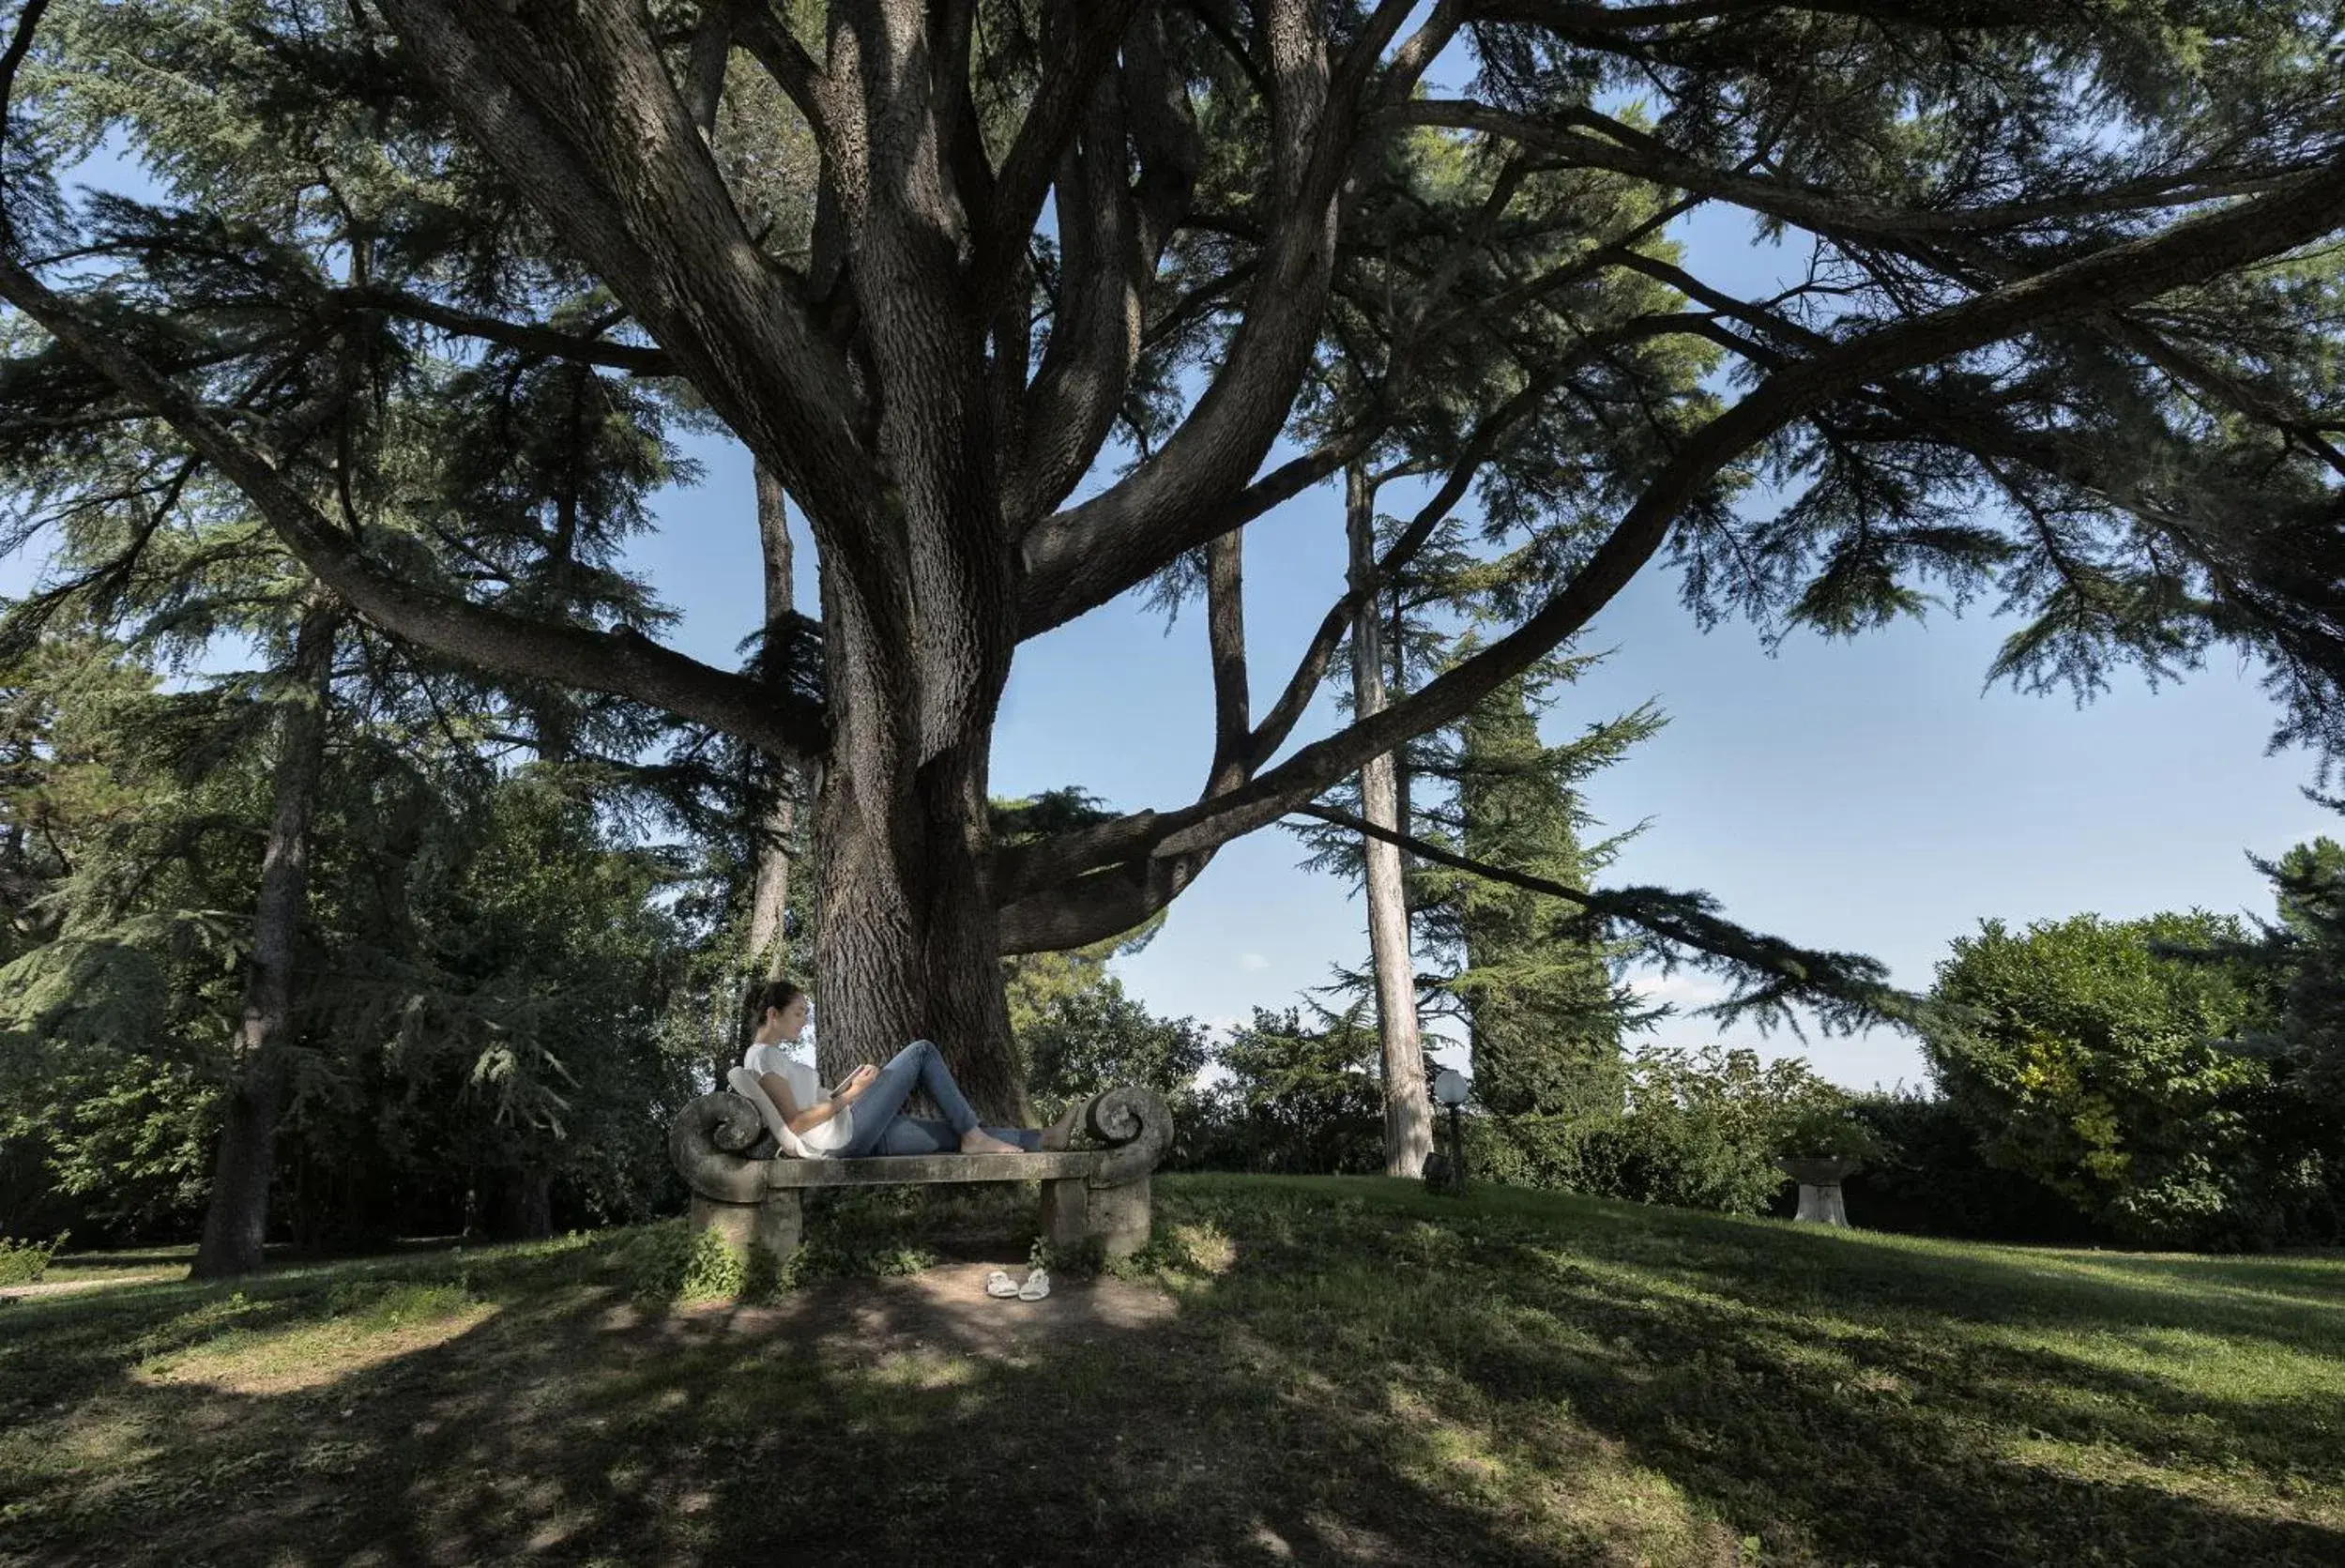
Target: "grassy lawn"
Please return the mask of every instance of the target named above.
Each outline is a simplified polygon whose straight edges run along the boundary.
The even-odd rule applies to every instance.
[[[2345,1563],[2345,1258],[2157,1256],[1960,1245],[1492,1190],[1459,1204],[1394,1181],[1187,1177],[1160,1180],[1158,1256],[1140,1278],[1074,1282],[1035,1306],[983,1299],[982,1268],[1025,1255],[1002,1210],[949,1214],[983,1260],[922,1262],[899,1205],[814,1216],[818,1261],[893,1277],[818,1279],[757,1306],[674,1302],[676,1225],[537,1244],[273,1270],[236,1290],[165,1280],[0,1303],[0,1562],[744,1562],[772,1559],[922,1565],[946,1561],[2270,1564]]]

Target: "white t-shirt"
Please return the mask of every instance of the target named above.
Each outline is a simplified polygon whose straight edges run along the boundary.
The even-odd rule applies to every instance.
[[[813,1066],[802,1058],[792,1056],[778,1043],[753,1043],[744,1055],[743,1067],[753,1075],[772,1074],[783,1077],[799,1111],[831,1099],[821,1086]],[[853,1136],[853,1107],[842,1106],[831,1118],[795,1135],[810,1157],[830,1156],[848,1145]]]

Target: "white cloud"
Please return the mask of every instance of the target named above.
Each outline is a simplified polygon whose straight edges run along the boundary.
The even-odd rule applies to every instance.
[[[1264,955],[1257,952],[1247,952],[1241,955],[1240,962],[1241,968],[1249,972],[1258,972],[1266,970],[1270,967],[1270,960]]]
[[[1632,977],[1628,984],[1639,1000],[1648,1004],[1667,1003],[1685,1012],[1718,1001],[1728,994],[1728,986],[1716,978],[1686,969],[1681,969],[1673,973],[1644,972]]]

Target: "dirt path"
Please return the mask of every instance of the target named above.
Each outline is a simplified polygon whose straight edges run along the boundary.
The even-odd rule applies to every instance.
[[[1164,1289],[1109,1278],[1059,1281],[1040,1302],[996,1299],[985,1294],[984,1280],[996,1263],[947,1263],[905,1277],[831,1281],[794,1294],[789,1301],[770,1306],[709,1306],[678,1310],[662,1319],[669,1332],[691,1334],[708,1331],[798,1337],[866,1363],[908,1350],[931,1348],[997,1361],[1021,1362],[1037,1347],[1077,1342],[1163,1324],[1174,1317],[1177,1303]],[[1013,1280],[1024,1280],[1027,1270],[1006,1270]]]
[[[102,1277],[0,1286],[0,1302],[40,1298],[84,1292],[113,1286],[183,1280],[188,1271],[182,1268],[111,1274]]]

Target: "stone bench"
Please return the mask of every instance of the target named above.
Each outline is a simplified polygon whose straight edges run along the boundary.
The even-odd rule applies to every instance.
[[[814,1188],[1041,1180],[1043,1233],[1053,1246],[1069,1246],[1097,1240],[1109,1258],[1131,1256],[1146,1245],[1150,1230],[1150,1174],[1172,1140],[1173,1121],[1163,1098],[1147,1088],[1118,1088],[1093,1098],[1077,1116],[1077,1136],[1086,1146],[1065,1151],[1003,1155],[945,1155],[826,1160],[760,1156],[772,1146],[757,1109],[730,1089],[706,1094],[680,1110],[671,1126],[669,1152],[692,1192],[691,1226],[694,1233],[712,1230],[737,1250],[758,1248],[784,1260],[797,1251],[803,1234],[803,1193]]]

